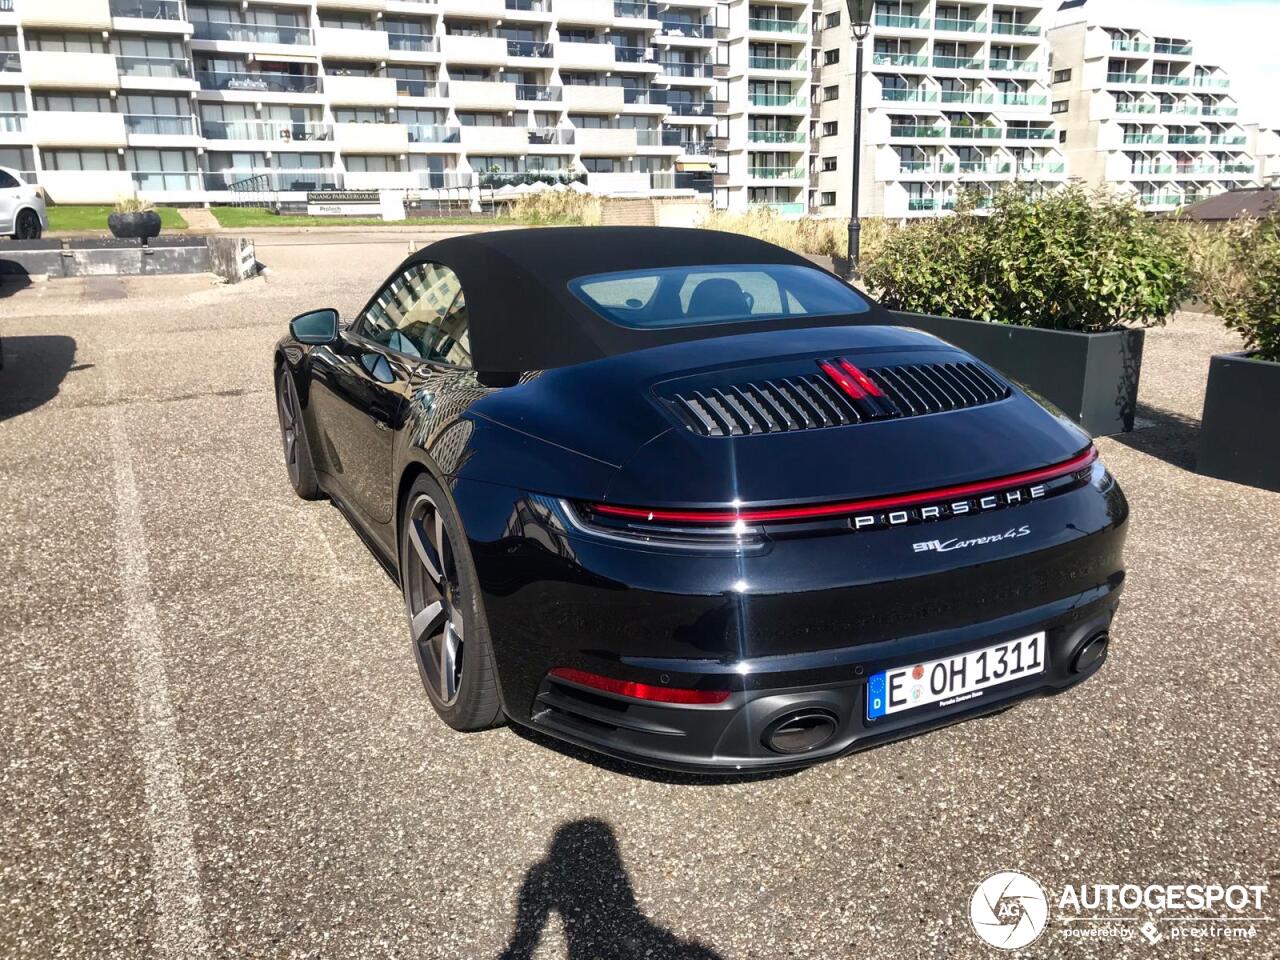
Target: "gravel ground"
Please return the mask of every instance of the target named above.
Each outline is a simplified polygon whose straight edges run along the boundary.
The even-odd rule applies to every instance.
[[[0,374],[0,686],[0,955],[7,957],[476,957],[920,958],[997,956],[970,929],[967,904],[979,880],[1000,869],[1021,869],[1052,890],[1084,883],[1278,883],[1277,769],[1280,497],[1189,473],[1209,354],[1239,347],[1213,319],[1187,315],[1148,336],[1142,388],[1144,430],[1099,445],[1133,503],[1129,583],[1106,670],[1070,694],[784,777],[744,782],[692,781],[594,761],[508,729],[458,736],[433,718],[411,661],[397,592],[334,508],[295,500],[282,467],[270,382],[270,348],[293,313],[329,303],[351,313],[407,249],[406,237],[350,236],[295,244],[279,235],[262,245],[270,277],[227,288],[199,278],[62,281],[0,290],[5,369]],[[1175,938],[1165,917],[1162,942],[1075,939],[1054,902],[1048,929],[1025,956],[1280,956],[1280,920],[1259,920],[1252,940]],[[1271,893],[1253,916],[1280,916]]]

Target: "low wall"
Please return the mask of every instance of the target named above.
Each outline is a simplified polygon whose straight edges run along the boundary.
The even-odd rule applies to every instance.
[[[0,275],[20,277],[36,275],[53,279],[95,276],[175,275],[213,272],[232,284],[257,273],[253,241],[232,237],[201,237],[160,237],[143,246],[137,241],[106,238],[61,241],[52,240],[0,242]]]
[[[635,226],[694,227],[700,225],[710,213],[711,206],[709,200],[693,197],[678,197],[658,198],[607,198],[603,204],[601,224],[607,226]]]

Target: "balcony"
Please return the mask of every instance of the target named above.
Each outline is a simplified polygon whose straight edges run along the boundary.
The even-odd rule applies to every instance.
[[[462,126],[460,133],[462,146],[469,152],[523,155],[527,152],[529,143],[527,126]]]
[[[749,93],[748,100],[752,106],[765,107],[790,107],[803,108],[807,106],[807,98],[802,94],[783,94]]]
[[[506,52],[509,57],[543,59],[553,57],[553,46],[550,42],[519,40],[506,40]]]
[[[1011,161],[992,159],[979,160],[961,161],[959,167],[961,174],[970,176],[979,175],[988,176],[1005,175],[1010,173],[1012,169]]]
[[[636,129],[636,142],[638,147],[650,148],[671,147],[682,148],[683,152],[689,153],[694,151],[685,148],[707,145],[699,143],[700,144],[687,143],[682,139],[684,132],[680,130],[668,129]]]
[[[315,44],[311,28],[303,27],[215,20],[194,22],[193,39],[201,40],[298,46],[310,46]]]
[[[1190,87],[1190,78],[1181,76],[1162,74],[1153,74],[1150,78],[1152,85]]]
[[[172,21],[185,21],[186,15],[182,0],[110,0],[109,7],[111,15],[115,17],[133,19]]]
[[[1201,113],[1206,116],[1236,117],[1239,113],[1239,109],[1235,107],[1211,105],[1203,105]]]
[[[999,96],[999,102],[1004,105],[1019,106],[1046,106],[1049,98],[1045,95],[1021,94],[1010,93],[1001,93]]]
[[[505,65],[508,57],[508,41],[501,37],[458,35],[447,35],[440,38],[441,51],[447,60],[470,64],[497,66]]]
[[[15,51],[0,51],[0,73],[20,73],[22,68],[21,61],[21,55]]]
[[[1138,41],[1120,38],[1113,38],[1111,44],[1111,49],[1115,51],[1139,53],[1145,54],[1152,52],[1152,44]]]
[[[199,133],[195,117],[191,115],[169,115],[129,114],[124,117],[125,128],[130,137],[137,136],[182,137],[198,137]]]
[[[206,119],[201,124],[203,135],[207,140],[261,142],[312,142],[333,140],[332,129],[328,124],[254,120],[232,121],[210,120]]]
[[[1139,196],[1139,203],[1144,207],[1167,206],[1178,206],[1182,201],[1182,197],[1177,194],[1144,194]]]
[[[874,65],[925,67],[929,66],[929,59],[927,55],[921,54],[914,54],[891,52],[877,51],[872,54],[872,61]]]
[[[586,24],[597,26],[607,26],[611,24],[615,16],[613,0],[556,0],[555,11],[561,23]]]
[[[775,19],[763,18],[749,18],[748,29],[754,32],[760,32],[784,34],[807,34],[809,29],[808,24],[800,20]]]
[[[1042,28],[1038,25],[1011,22],[993,21],[991,25],[991,31],[994,35],[1036,37],[1041,36]]]
[[[1128,114],[1156,114],[1158,109],[1156,104],[1150,103],[1144,103],[1131,101],[1127,102],[1116,102],[1115,109],[1117,113]]]
[[[658,60],[660,71],[668,77],[695,78],[709,78],[713,76],[714,64],[708,63],[694,63],[677,60]],[[798,69],[793,65],[799,61],[774,60],[774,58],[750,58],[754,60],[768,60],[788,66],[759,67],[761,69]]]
[[[19,6],[19,21],[25,29],[42,29],[107,31],[111,28],[111,13],[108,0],[27,0]]]
[[[948,134],[951,139],[966,140],[991,139],[1001,139],[1004,135],[1004,129],[998,126],[984,126],[957,124],[952,124],[949,129]]]
[[[388,56],[390,47],[388,34],[379,30],[362,30],[319,27],[316,32],[316,42],[322,55],[329,57],[341,57],[345,59],[374,60],[382,60]]]
[[[1040,140],[1045,141],[1056,140],[1058,136],[1056,129],[1050,128],[1014,127],[1007,128],[1005,136],[1012,140]]]
[[[290,192],[305,192],[340,189],[343,184],[342,174],[334,170],[300,169],[284,170],[232,169],[204,174],[203,178],[204,188],[210,191],[225,191],[230,189],[231,185],[251,179],[255,181],[255,189]]]
[[[423,81],[395,78],[396,89],[398,97],[445,98],[449,96],[449,84],[441,81]]]
[[[805,215],[806,209],[804,202],[778,202],[752,201],[747,205],[753,209],[768,209],[777,215],[783,217],[801,217]]]
[[[715,28],[713,23],[702,23],[685,20],[662,19],[659,34],[665,37],[674,37],[694,39],[712,39],[715,35]]]
[[[754,70],[786,71],[808,73],[807,67],[801,58],[789,58],[758,56],[749,56],[748,61],[748,68]]]
[[[877,12],[874,17],[874,22],[876,26],[898,29],[928,30],[930,23],[929,18]],[[940,24],[944,21],[939,20],[939,29],[944,29]]]
[[[1040,72],[1041,64],[1035,61],[994,58],[989,61],[989,66],[992,71],[1000,72],[1033,73]]]
[[[939,201],[937,197],[908,197],[908,211],[922,211],[938,209]]]
[[[962,70],[984,70],[982,58],[974,57],[970,58],[939,55],[933,55],[932,64],[936,68]]]
[[[1218,146],[1240,146],[1245,144],[1247,139],[1244,135],[1237,135],[1233,134],[1223,135],[1216,134],[1208,136],[1208,142],[1213,145]]]
[[[117,56],[116,59],[118,72],[121,77],[137,77],[191,80],[195,77],[191,61],[185,58],[168,58]]]
[[[900,162],[899,169],[901,173],[929,175],[940,174],[952,174],[956,172],[957,164],[952,161],[920,160],[905,160]]]
[[[881,99],[888,102],[937,102],[940,93],[935,90],[922,88],[883,88],[881,92]]]
[[[1193,85],[1198,88],[1217,89],[1228,89],[1231,81],[1227,78],[1219,78],[1204,76],[1198,76],[1193,80]]]
[[[1256,166],[1252,163],[1223,163],[1221,166],[1221,172],[1229,174],[1245,174],[1249,175],[1253,174]]]
[[[419,34],[401,33],[387,33],[387,49],[392,52],[413,53],[433,53],[440,52],[440,44],[438,38]]]
[[[806,172],[802,167],[780,166],[753,166],[748,168],[748,177],[752,179],[762,179],[773,180],[777,179],[796,180],[806,180]]]
[[[1164,136],[1156,133],[1126,133],[1123,137],[1123,144],[1129,145],[1162,144],[1165,142]]]
[[[613,45],[606,43],[595,43],[562,41],[557,44],[559,62],[562,68],[609,69],[615,65],[616,61]]]
[[[613,4],[615,18],[652,20],[657,18],[656,5],[648,2],[633,2],[633,0],[620,0]]]
[[[396,105],[399,95],[395,78],[382,76],[367,76],[332,74],[325,77],[324,83],[326,92],[330,101],[336,105],[387,107]]]
[[[552,7],[551,0],[504,0],[505,9],[512,11],[526,12],[547,13],[551,11]]]
[[[1158,55],[1167,56],[1192,56],[1192,46],[1189,44],[1176,44],[1165,42],[1156,42],[1154,45],[1154,53]]]
[[[986,33],[988,28],[987,22],[974,19],[938,17],[935,21],[936,31],[945,32],[978,33]]]
[[[127,142],[124,118],[120,113],[73,111],[34,111],[29,115],[28,130],[33,141],[40,147],[92,147],[117,148],[125,146]]]
[[[536,84],[515,84],[517,101],[542,102],[559,102],[562,98],[562,87]]]
[[[960,91],[942,90],[941,95],[941,101],[948,104],[961,103],[965,104],[984,105],[994,104],[994,94],[971,91]]]
[[[2,111],[0,115],[0,137],[9,134],[22,134],[26,129],[27,113],[23,112]]]
[[[405,126],[409,144],[456,144],[460,142],[460,128],[442,125],[429,125],[411,124]]]
[[[700,101],[676,101],[669,104],[670,113],[671,117],[710,118],[714,116],[714,106],[717,101],[705,99]]]
[[[1167,142],[1171,145],[1202,145],[1208,143],[1208,136],[1203,134],[1169,133]]]
[[[941,139],[946,135],[946,127],[915,124],[891,124],[889,134],[891,138],[912,138]]]
[[[572,84],[563,87],[562,97],[565,108],[569,110],[580,110],[592,112],[619,112],[626,103],[634,103],[647,102],[641,96],[651,92],[640,89],[627,89],[617,86],[603,86]]]
[[[1117,73],[1107,73],[1107,83],[1112,84],[1145,84],[1149,82],[1149,77],[1146,75],[1131,73]]]
[[[782,144],[792,145],[797,144],[807,144],[809,135],[803,130],[786,131],[782,130],[749,130],[746,135],[749,143]]]
[[[197,77],[202,89],[233,92],[274,93],[299,93],[314,94],[320,91],[320,77],[264,71],[255,72],[223,71],[197,71]]]
[[[1174,172],[1173,164],[1145,163],[1138,162],[1133,164],[1130,171],[1131,175],[1155,175],[1159,176],[1170,175]]]
[[[119,76],[115,57],[110,54],[27,50],[24,56],[24,60],[28,81],[32,87],[40,88],[113,90],[119,87]]]
[[[580,153],[584,156],[627,156],[633,154],[637,146],[636,130],[632,129],[584,128],[575,131]]]
[[[1198,105],[1192,104],[1160,104],[1158,112],[1162,115],[1175,115],[1194,116],[1199,115],[1200,109]]]
[[[409,141],[406,127],[396,123],[362,123],[338,122],[333,125],[334,142],[343,153],[372,154],[389,154],[400,155],[407,151]]]
[[[577,131],[569,128],[541,127],[528,130],[528,141],[531,146],[548,146],[571,145],[575,143]]]

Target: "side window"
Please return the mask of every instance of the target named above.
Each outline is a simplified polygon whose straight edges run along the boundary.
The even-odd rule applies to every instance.
[[[11,175],[4,171],[0,170],[0,189],[10,189],[19,187],[19,182]]]
[[[468,333],[468,316],[460,282],[453,271],[439,263],[416,264],[387,285],[360,318],[357,333],[400,353],[430,361],[466,366],[470,364]]]

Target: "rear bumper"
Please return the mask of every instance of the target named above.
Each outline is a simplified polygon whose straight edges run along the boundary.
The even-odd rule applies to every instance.
[[[839,650],[739,662],[732,667],[743,683],[724,703],[712,706],[687,706],[642,702],[548,678],[541,682],[530,717],[518,719],[535,729],[607,755],[667,769],[711,773],[765,771],[801,767],[1003,709],[1028,698],[1059,693],[1089,678],[1103,666],[1106,653],[1078,673],[1075,668],[1078,653],[1091,639],[1108,632],[1119,601],[1120,584],[1101,588],[1014,616],[948,631]],[[952,655],[1039,631],[1046,631],[1047,668],[1042,674],[984,690],[963,703],[945,707],[929,705],[872,721],[867,719],[867,677],[888,668]],[[803,754],[782,754],[765,744],[766,733],[789,716],[817,711],[834,718],[835,734],[821,746]],[[688,677],[691,664],[634,658],[644,672],[669,670]]]

